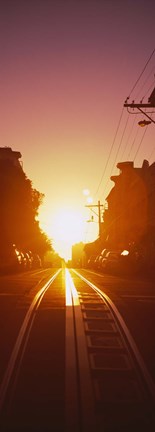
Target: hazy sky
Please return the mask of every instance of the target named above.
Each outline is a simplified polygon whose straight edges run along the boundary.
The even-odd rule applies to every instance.
[[[77,218],[87,200],[82,193],[84,188],[89,188],[95,204],[100,199],[103,204],[113,183],[108,180],[111,174],[118,171],[113,168],[119,160],[135,159],[135,166],[141,166],[144,158],[148,159],[151,164],[155,159],[155,126],[153,122],[147,129],[143,139],[144,129],[137,124],[144,116],[130,115],[124,107],[117,135],[114,141],[124,102],[131,90],[155,47],[155,0],[26,0],[14,1],[0,0],[0,7],[0,126],[1,146],[8,146],[21,152],[24,170],[33,183],[34,187],[46,195],[40,213],[42,224],[51,234],[61,238],[64,227],[61,222],[67,215],[64,211],[65,205],[74,211]],[[138,102],[143,95],[147,99],[154,87],[155,59],[154,54],[131,96],[131,100],[137,97]],[[74,240],[84,239],[84,234],[80,234],[80,227]],[[56,216],[59,221],[59,226],[56,227]],[[109,153],[113,142],[113,150]],[[103,179],[100,185],[102,174]]]

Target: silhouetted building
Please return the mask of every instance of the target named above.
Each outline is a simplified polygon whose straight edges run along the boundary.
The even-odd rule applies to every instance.
[[[84,243],[82,242],[75,244],[72,246],[72,263],[73,267],[81,267],[85,265],[85,258],[84,247]]]
[[[117,169],[118,167],[121,173],[117,176],[112,176],[111,179],[115,184],[106,199],[108,203],[108,208],[104,214],[104,221],[108,243],[110,247],[126,248],[131,244],[148,243],[155,242],[155,162],[151,166],[145,159],[141,168],[135,168],[133,162],[122,162],[117,164]]]
[[[20,152],[16,151],[14,151],[9,147],[0,147],[0,161],[3,161],[8,162],[12,164],[17,167],[22,168],[22,164],[19,160],[22,156]]]

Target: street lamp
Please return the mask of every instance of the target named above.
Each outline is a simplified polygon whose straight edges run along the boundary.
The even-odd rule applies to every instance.
[[[144,120],[138,122],[139,126],[144,127],[152,123],[151,122],[151,121],[148,120],[148,121],[144,119]]]

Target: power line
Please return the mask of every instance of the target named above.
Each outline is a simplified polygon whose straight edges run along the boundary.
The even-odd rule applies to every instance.
[[[155,69],[155,66],[153,66],[153,67],[147,76],[144,82],[138,92],[135,97],[135,99],[137,99],[142,90],[150,77]]]
[[[116,164],[117,159],[121,146],[124,136],[128,122],[129,118],[129,115],[128,115],[125,125],[122,135],[119,146],[118,147],[117,151],[112,167],[111,171],[110,176],[111,177],[113,169]],[[100,196],[103,196],[104,195],[108,185],[110,181],[110,178],[108,178],[107,182],[104,188],[104,193]]]
[[[123,150],[123,152],[120,158],[122,160],[124,156],[125,152],[127,148],[128,143],[132,133],[133,129],[133,128],[135,124],[136,117],[134,117],[133,120],[133,122],[128,136],[125,146]]]
[[[155,51],[155,47],[154,49],[146,63],[143,69],[142,70],[142,71],[139,76],[130,92],[129,96],[130,98],[131,94],[135,88],[137,84],[142,76],[145,70],[153,55]]]
[[[104,191],[102,195],[101,196],[101,197],[105,195],[106,197],[106,193],[107,187],[110,181],[110,179],[109,177],[104,188]],[[105,197],[105,199],[106,199],[106,198]]]
[[[135,156],[133,160],[135,161],[135,160],[140,149],[142,143],[145,135],[148,128],[148,126],[146,126],[146,127],[143,134],[140,142],[137,150]]]
[[[121,149],[122,140],[123,140],[127,125],[129,118],[129,113],[125,124],[125,126],[123,132],[122,137],[120,141],[120,143],[118,147],[117,152],[115,157],[114,162],[112,166],[110,177],[112,174],[113,169],[116,164],[117,158],[119,153],[120,147]]]
[[[108,185],[109,184],[111,175],[117,160],[120,148],[121,148],[122,141],[124,136],[128,121],[129,116],[128,115],[126,122],[123,132],[121,140],[118,148],[117,151],[113,165],[111,171],[110,176],[107,181],[106,185],[105,185],[103,194],[101,196],[102,198],[104,196],[107,189]],[[130,148],[127,158],[129,161],[129,157],[136,141],[137,137],[140,132],[140,128],[137,128],[136,134]],[[145,135],[147,128],[144,131],[144,132],[141,139],[137,150],[135,156],[134,161],[139,151]],[[130,137],[134,124],[135,120],[135,118],[129,135]],[[129,139],[128,137],[127,144]]]
[[[149,157],[149,161],[153,155],[155,151],[155,147],[154,147]]]
[[[107,159],[107,162],[106,162],[104,170],[99,183],[98,187],[94,196],[95,198],[97,194],[101,185],[103,179],[108,165],[112,151],[116,140],[117,135],[121,121],[122,120],[123,112],[124,107],[123,106],[121,113],[118,124],[114,137],[110,150],[109,155]]]
[[[105,196],[105,193],[107,189],[108,185],[110,181],[110,178],[112,174],[112,169],[113,171],[114,166],[116,163],[117,156],[118,155],[118,150],[116,155],[115,160],[113,164],[110,176],[107,181],[106,186],[105,184],[103,195],[102,193],[101,198],[104,194]],[[138,134],[140,132],[140,128],[138,129],[137,129],[135,137],[130,148],[130,150],[128,154],[127,158],[128,160],[130,155],[135,142]],[[120,144],[119,147],[120,149]]]
[[[144,99],[148,93],[149,93],[153,86],[154,85],[154,81],[153,81],[146,92],[143,98]]]
[[[121,121],[123,114],[123,108],[122,110],[118,124],[114,138],[110,150],[105,166],[104,170],[102,175],[97,189],[94,196],[96,196],[98,192],[102,182],[105,175],[106,170],[112,153],[118,132]],[[154,49],[146,63],[141,73],[135,83],[132,89],[131,89],[129,97],[135,88],[140,79],[144,72],[153,55],[155,51],[155,49]],[[128,121],[128,118],[123,132],[122,138],[119,145],[112,168],[112,171],[116,162],[122,142],[124,136]],[[130,155],[131,149],[132,149],[136,139],[138,132],[137,130],[136,136],[134,140],[130,149],[129,153]],[[145,135],[145,133],[144,133],[141,141],[137,150],[137,152],[139,151],[141,144]],[[108,185],[109,180],[109,178],[107,183]],[[148,80],[145,80],[145,84],[146,82]],[[104,193],[105,191],[106,187],[105,189],[104,187]],[[150,77],[150,74],[149,75]],[[127,142],[128,144],[128,141]],[[126,145],[127,147],[127,144]],[[126,147],[125,148],[126,150]],[[123,153],[124,155],[124,152]],[[136,154],[137,156],[137,153]]]
[[[133,148],[135,142],[138,134],[140,132],[140,128],[138,128],[136,132],[136,134],[134,139],[132,143],[128,154],[127,159],[129,159],[129,157]]]

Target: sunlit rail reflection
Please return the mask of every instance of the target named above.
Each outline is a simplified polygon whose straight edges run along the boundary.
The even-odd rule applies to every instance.
[[[65,277],[66,295],[66,306],[71,306],[74,302],[74,306],[77,305],[75,306],[79,305],[79,302],[78,293],[76,289],[73,281],[68,269],[66,267],[65,272]]]

